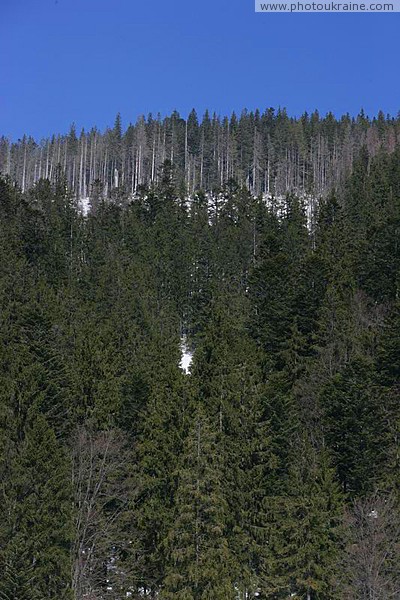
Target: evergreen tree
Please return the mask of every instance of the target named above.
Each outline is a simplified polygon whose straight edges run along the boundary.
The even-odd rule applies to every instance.
[[[10,468],[9,489],[2,510],[7,535],[1,558],[7,573],[4,583],[3,595],[9,594],[14,585],[21,585],[21,599],[26,595],[29,584],[33,592],[28,598],[71,599],[71,573],[70,554],[72,531],[71,498],[69,487],[69,464],[64,450],[57,441],[53,432],[42,415],[34,414],[32,411],[26,426],[25,436]]]
[[[348,364],[342,372],[338,373],[322,391],[322,403],[325,417],[324,421],[326,440],[331,452],[344,492],[352,496],[362,495],[373,490],[379,479],[385,458],[386,447],[384,418],[379,395],[376,388],[373,384],[373,367],[364,360],[358,359]]]
[[[174,518],[167,539],[169,558],[166,570],[166,576],[161,597],[169,598],[201,600],[222,599],[232,596],[234,586],[234,559],[229,550],[227,537],[228,505],[224,495],[224,469],[218,444],[218,435],[210,420],[205,417],[200,406],[198,406],[184,446],[181,465],[177,473],[178,482],[174,505]]]
[[[325,453],[317,455],[308,442],[304,439],[296,449],[298,453],[292,462],[288,484],[284,495],[266,497],[264,501],[264,509],[269,530],[267,555],[262,564],[262,592],[264,597],[285,598],[294,594],[299,597],[309,600],[314,598],[323,599],[334,598],[335,565],[340,547],[340,528],[342,508],[342,501],[338,484]]]

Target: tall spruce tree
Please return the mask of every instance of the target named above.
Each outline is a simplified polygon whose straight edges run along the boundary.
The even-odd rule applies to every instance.
[[[202,408],[199,404],[195,409],[193,421],[188,433],[184,446],[181,463],[176,473],[178,483],[174,503],[174,517],[167,537],[168,559],[165,578],[161,597],[166,599],[175,598],[182,600],[222,600],[232,595],[234,591],[235,571],[238,567],[229,548],[227,527],[229,520],[229,507],[225,496],[223,459],[219,446],[218,422],[215,417],[211,420],[205,416]]]

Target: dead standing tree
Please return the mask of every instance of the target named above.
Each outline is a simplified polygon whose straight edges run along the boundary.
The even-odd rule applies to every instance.
[[[400,598],[400,515],[393,497],[375,494],[370,498],[356,500],[346,516],[345,523],[348,538],[343,560],[343,578],[339,585],[340,596],[345,600],[388,600]]]
[[[72,479],[74,495],[75,523],[74,534],[72,584],[75,600],[103,598],[105,592],[127,585],[125,573],[121,565],[121,557],[132,540],[125,539],[122,524],[129,503],[132,499],[132,479],[129,475],[130,467],[130,456],[124,436],[120,431],[112,430],[92,433],[89,429],[79,428],[72,439],[72,454],[73,462]]]

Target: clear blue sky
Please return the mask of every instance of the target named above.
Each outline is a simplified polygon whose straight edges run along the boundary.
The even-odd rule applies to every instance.
[[[400,14],[255,14],[253,0],[0,0],[0,133],[16,139],[26,133],[36,138],[67,131],[74,120],[78,129],[112,125],[116,113],[120,110],[124,126],[147,112],[166,114],[176,109],[185,117],[194,106],[201,117],[206,107],[221,114],[229,114],[235,110],[285,106],[293,116],[317,108],[322,113],[328,112],[357,114],[362,106],[370,116],[380,110],[396,115],[400,107],[399,48]]]

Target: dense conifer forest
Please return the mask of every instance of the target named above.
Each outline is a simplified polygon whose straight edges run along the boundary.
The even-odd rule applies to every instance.
[[[400,598],[400,123],[381,114],[376,119],[306,115],[297,120],[271,110],[222,120],[206,115],[200,125],[194,111],[185,122],[176,112],[164,120],[148,118],[122,132],[119,117],[111,130],[54,137],[39,144],[26,138],[13,145],[3,138],[0,151],[0,355],[0,600],[121,600],[125,598],[171,600],[386,600]],[[183,369],[182,354],[192,362]]]

